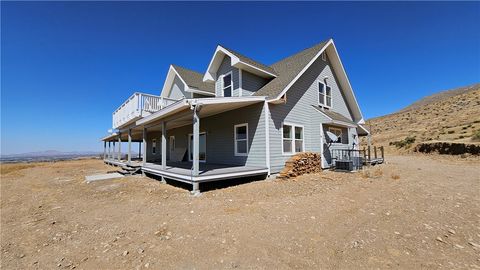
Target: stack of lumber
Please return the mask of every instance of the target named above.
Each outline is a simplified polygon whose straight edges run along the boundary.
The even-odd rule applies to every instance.
[[[285,163],[285,167],[282,170],[277,177],[277,179],[287,179],[296,177],[305,174],[312,173],[316,173],[321,171],[321,155],[318,153],[308,152],[305,152],[294,155]]]

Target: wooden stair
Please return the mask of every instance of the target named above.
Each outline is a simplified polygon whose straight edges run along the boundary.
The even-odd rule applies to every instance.
[[[132,175],[136,174],[140,171],[141,167],[139,166],[137,166],[123,165],[119,171],[117,172],[123,175]]]

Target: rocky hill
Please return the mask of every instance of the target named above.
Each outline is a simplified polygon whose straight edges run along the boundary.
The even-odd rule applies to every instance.
[[[445,142],[474,143],[480,141],[480,84],[477,84],[469,86],[445,91],[426,97],[395,113],[367,120],[366,126],[371,130],[372,138],[372,142],[376,145],[390,146],[390,150],[395,149],[408,149],[417,143],[440,141]]]

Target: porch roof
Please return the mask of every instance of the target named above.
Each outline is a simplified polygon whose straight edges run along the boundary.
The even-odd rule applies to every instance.
[[[338,113],[328,110],[323,109],[319,106],[312,105],[316,110],[328,118],[331,122],[333,124],[350,127],[358,127],[358,124],[354,122],[346,117]]]

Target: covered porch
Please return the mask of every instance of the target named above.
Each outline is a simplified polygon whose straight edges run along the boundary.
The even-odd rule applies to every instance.
[[[238,178],[250,176],[265,175],[268,173],[268,167],[263,167],[221,164],[201,163],[199,165],[199,172],[197,176],[193,176],[193,167],[191,162],[167,162],[164,169],[161,164],[151,163],[147,163],[142,167],[142,171],[151,174],[187,183],[191,184],[205,182],[228,179]]]
[[[104,138],[104,155],[106,163],[114,165],[135,164],[141,164],[141,172],[191,184],[192,184],[194,193],[199,193],[199,183],[204,182],[269,174],[268,164],[263,159],[262,164],[247,162],[248,154],[241,157],[235,156],[231,161],[223,156],[231,157],[234,153],[227,153],[226,149],[233,152],[233,139],[228,139],[227,136],[233,136],[234,125],[217,119],[218,115],[224,116],[224,113],[238,109],[249,110],[248,106],[255,105],[256,111],[251,113],[257,115],[259,121],[263,111],[264,97],[231,97],[227,98],[216,98],[186,99],[166,107],[159,111],[139,120],[133,125]],[[118,149],[111,151],[111,145],[116,144],[120,146],[122,142],[128,142],[128,153],[125,158],[119,157],[122,150]],[[131,152],[131,142],[139,142],[141,147],[136,161]],[[213,146],[219,142],[219,136],[222,141],[220,148]],[[203,120],[215,115],[215,119]],[[209,144],[210,153],[207,150],[205,144]],[[261,129],[263,134],[265,130],[263,125]],[[257,125],[251,125],[252,129],[256,128]],[[259,143],[259,138],[255,143]]]

